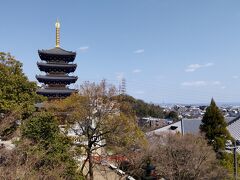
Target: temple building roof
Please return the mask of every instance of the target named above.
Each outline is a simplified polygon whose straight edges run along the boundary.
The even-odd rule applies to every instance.
[[[38,50],[38,53],[41,60],[50,61],[59,60],[57,61],[62,61],[73,62],[76,56],[76,52],[68,51],[63,49],[59,47],[57,47],[47,50]]]
[[[66,55],[64,56],[72,55],[76,55],[76,52],[68,51],[63,49],[59,47],[57,47],[47,50],[38,50],[39,53],[47,54],[52,55]]]
[[[76,70],[77,64],[71,64],[55,63],[47,63],[37,62],[38,68],[39,66],[40,71],[49,72],[62,72],[67,73],[74,72]]]
[[[37,80],[41,83],[50,84],[54,83],[59,84],[57,83],[64,84],[68,84],[75,83],[77,81],[78,77],[76,76],[61,76],[57,75],[59,76],[49,75],[36,75]]]
[[[64,97],[68,96],[73,93],[76,92],[77,92],[77,90],[71,89],[38,89],[37,92],[38,94],[46,96],[55,97]]]

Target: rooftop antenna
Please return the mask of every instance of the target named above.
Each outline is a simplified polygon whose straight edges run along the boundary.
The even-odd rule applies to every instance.
[[[55,24],[56,30],[56,47],[58,47],[59,49],[60,45],[60,22],[58,20],[58,18]]]

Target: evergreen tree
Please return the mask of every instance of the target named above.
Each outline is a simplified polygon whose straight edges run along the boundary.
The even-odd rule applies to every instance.
[[[31,172],[30,176],[32,176],[34,173],[37,174],[44,179],[66,179],[77,180],[83,179],[81,174],[77,173],[77,164],[73,158],[73,154],[71,150],[71,140],[60,132],[59,125],[57,120],[51,113],[45,112],[36,113],[24,122],[21,127],[22,133],[22,137],[17,147],[18,151],[20,149],[26,153],[28,160],[31,160],[29,171]],[[22,162],[22,166],[29,166],[28,161]],[[20,147],[29,142],[31,146],[24,147]],[[19,155],[22,153],[19,151]]]
[[[221,112],[217,106],[214,100],[215,99],[212,99],[209,107],[207,108],[202,120],[202,125],[201,123],[200,128],[201,132],[205,133],[206,138],[208,139],[208,143],[212,145],[213,145],[215,151],[218,152],[224,149],[226,140],[230,138],[230,136],[226,128],[227,127],[227,123],[225,121],[223,116]]]
[[[35,82],[30,82],[26,76],[24,74],[22,68],[22,63],[14,58],[11,54],[2,52],[0,52],[0,113],[8,113],[12,111],[19,111],[24,114],[23,115],[27,114],[34,109],[34,105],[37,101],[41,101],[41,96],[37,95],[36,92],[37,86]]]
[[[45,98],[37,94],[36,93],[37,86],[35,82],[30,82],[23,72],[22,66],[21,62],[17,60],[9,53],[0,52],[0,135],[2,139],[11,139],[17,132],[16,130],[18,126],[17,120],[23,120],[28,118],[35,110],[34,104],[37,102],[42,102]]]
[[[178,115],[178,113],[174,111],[170,111],[166,116],[167,119],[170,119],[174,121],[175,122],[177,122],[179,120]]]
[[[35,112],[34,114],[24,121],[21,125],[21,134],[20,139],[15,141],[15,147],[11,151],[5,148],[0,148],[0,179],[17,179],[21,180],[26,179],[47,180],[80,180],[84,179],[81,173],[79,173],[77,163],[74,159],[74,153],[73,155],[71,140],[61,132],[59,128],[59,124],[57,120],[51,113],[45,112]]]

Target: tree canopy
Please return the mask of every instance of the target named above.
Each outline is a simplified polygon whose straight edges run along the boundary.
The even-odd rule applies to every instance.
[[[22,120],[28,118],[35,110],[34,106],[36,102],[46,99],[36,94],[37,86],[35,82],[30,82],[23,72],[22,68],[22,64],[17,60],[9,53],[0,52],[0,136],[3,138],[11,138],[15,131],[17,127],[17,120]]]
[[[170,119],[174,121],[175,122],[179,120],[178,115],[178,113],[174,111],[170,111],[166,116],[167,119]]]
[[[70,139],[62,134],[58,126],[58,122],[54,116],[50,113],[44,112],[38,112],[26,119],[22,125],[21,132],[22,135],[20,139],[16,144],[16,148],[11,151],[4,151],[4,149],[0,149],[0,152],[2,160],[0,163],[0,168],[1,174],[5,178],[9,179],[13,179],[17,177],[21,179],[74,179],[83,179],[81,175],[77,170],[77,165],[75,161],[71,152],[71,143]]]
[[[23,113],[27,113],[33,109],[34,105],[35,102],[41,99],[41,96],[37,95],[36,92],[37,86],[35,82],[30,82],[26,76],[24,74],[22,68],[22,63],[15,59],[12,55],[8,53],[0,52],[0,113],[6,113],[13,110],[20,110],[25,112]]]
[[[142,117],[150,117],[148,116],[159,118],[164,118],[164,116],[165,116],[162,108],[158,105],[156,105],[152,103],[147,103],[142,100],[136,99],[134,97],[127,95],[119,95],[119,98],[123,100],[123,101],[128,103],[131,108],[136,114],[136,116],[141,118]]]

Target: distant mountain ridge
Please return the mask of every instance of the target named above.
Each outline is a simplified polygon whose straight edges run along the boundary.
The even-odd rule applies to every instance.
[[[156,103],[159,105],[163,107],[166,106],[182,105],[183,106],[207,106],[210,104],[208,103]],[[240,102],[217,102],[217,105],[220,106],[240,106]]]

